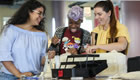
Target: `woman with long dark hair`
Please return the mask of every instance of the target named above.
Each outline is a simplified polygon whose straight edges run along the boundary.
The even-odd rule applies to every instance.
[[[20,8],[11,18],[7,23],[2,31],[0,35],[0,62],[2,63],[2,67],[0,71],[0,80],[15,80],[21,77],[21,75],[29,76],[33,76],[35,74],[40,74],[41,70],[41,67],[44,63],[45,59],[47,42],[47,38],[44,25],[44,17],[46,9],[45,6],[38,1],[36,0],[29,0],[23,4]]]
[[[93,40],[92,38],[93,44],[93,46],[88,46],[86,51],[88,52],[86,53],[91,53],[96,51],[96,53],[106,53],[106,52],[114,50],[119,51],[123,51],[121,52],[125,54],[127,53],[127,49],[130,42],[128,31],[126,27],[122,24],[120,24],[118,20],[117,20],[115,16],[113,3],[109,0],[105,1],[100,1],[95,4],[94,8],[94,12],[95,18],[99,23],[99,24],[92,32]]]

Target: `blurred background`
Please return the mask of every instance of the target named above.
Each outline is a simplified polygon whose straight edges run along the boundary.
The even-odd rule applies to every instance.
[[[83,28],[89,31],[90,32],[96,27],[98,23],[94,20],[93,7],[96,2],[102,0],[38,0],[41,2],[45,5],[47,10],[46,11],[46,20],[45,27],[46,25],[46,30],[48,33],[48,38],[51,39],[54,34],[55,30],[59,27],[67,27],[68,25],[68,20],[67,15],[68,11],[72,6],[77,5],[78,5],[84,9],[84,18],[83,22],[81,26],[81,28]],[[112,0],[112,1],[114,5],[116,16],[119,21],[126,26],[127,26],[128,30],[130,35],[131,41],[128,53],[128,57],[140,56],[140,51],[139,53],[140,45],[140,41],[139,43],[140,35],[139,37],[140,33],[140,1],[136,0]],[[6,22],[19,8],[26,0],[0,0],[0,30]]]

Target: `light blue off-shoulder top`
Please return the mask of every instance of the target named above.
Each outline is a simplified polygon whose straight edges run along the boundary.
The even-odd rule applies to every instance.
[[[48,42],[47,40],[47,36],[45,32],[34,32],[22,29],[13,25],[9,25],[0,36],[0,62],[3,61],[12,61],[15,66],[19,71],[23,73],[24,72],[31,72],[35,74],[39,74],[41,71],[41,61],[42,57],[46,55],[47,46]],[[2,69],[0,71],[8,74],[12,74],[2,65]]]

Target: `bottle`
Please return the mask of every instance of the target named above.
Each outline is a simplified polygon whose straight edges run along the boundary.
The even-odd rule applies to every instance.
[[[57,70],[58,68],[59,70],[60,64],[60,57],[61,56],[57,55],[55,57],[55,62],[56,66],[55,64]]]

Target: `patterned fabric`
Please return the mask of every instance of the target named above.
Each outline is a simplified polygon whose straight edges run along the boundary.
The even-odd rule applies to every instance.
[[[81,47],[83,48],[86,44],[90,44],[91,40],[91,36],[89,32],[83,29],[80,30],[83,30],[83,33],[80,34],[83,35],[81,39],[82,40]],[[64,31],[64,29],[67,27],[60,27],[56,30],[55,34],[59,39],[63,39],[62,38]],[[60,42],[59,44],[54,46],[55,45],[51,45],[49,48],[49,50],[56,50],[54,51],[59,52],[59,46]],[[82,53],[84,50],[85,49],[80,49],[80,53]]]
[[[78,49],[80,47],[78,45],[80,44],[81,30],[77,30],[77,32],[75,33],[71,33],[69,29],[67,28],[65,31],[64,35],[62,39],[62,41],[60,45],[60,49],[61,47],[60,51],[61,55],[63,52],[64,54],[66,50],[70,48],[74,48]],[[79,41],[76,41],[76,39],[78,39],[79,37]],[[66,40],[66,38],[67,38],[67,39]]]
[[[73,21],[78,21],[79,19],[83,20],[83,9],[76,5],[77,6],[74,6],[69,10],[68,15],[69,18],[75,20]]]

